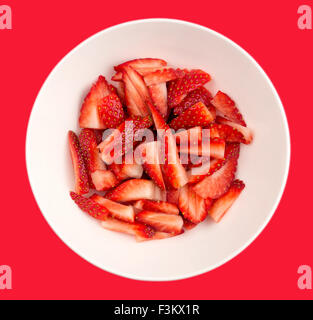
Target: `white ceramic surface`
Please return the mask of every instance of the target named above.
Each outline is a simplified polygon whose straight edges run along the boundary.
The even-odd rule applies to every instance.
[[[26,145],[27,168],[32,189],[38,204],[44,216],[57,235],[74,251],[86,260],[104,270],[133,279],[163,281],[187,278],[209,271],[225,263],[242,251],[257,237],[272,217],[282,195],[288,174],[290,155],[290,146],[288,126],[282,104],[270,80],[258,64],[240,47],[220,34],[201,26],[177,20],[157,19],[149,19],[130,22],[115,26],[98,33],[83,42],[62,59],[49,76],[42,87],[34,105],[29,122]],[[67,142],[67,133],[69,129],[78,131],[78,116],[81,103],[91,84],[101,73],[109,78],[113,73],[112,66],[127,60],[140,57],[157,57],[167,60],[169,64],[179,67],[200,68],[210,73],[214,80],[207,86],[214,93],[219,89],[225,91],[236,101],[248,124],[255,131],[255,140],[251,146],[242,146],[237,177],[245,181],[246,187],[242,194],[220,223],[216,224],[209,219],[202,223],[198,227],[179,236],[165,240],[137,243],[129,236],[104,230],[99,223],[80,211],[69,196],[69,190],[73,189],[73,174]]]

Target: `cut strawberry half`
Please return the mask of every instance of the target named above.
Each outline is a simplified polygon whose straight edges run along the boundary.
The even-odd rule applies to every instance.
[[[222,117],[218,116],[216,118],[216,122],[220,124],[222,124],[230,126],[235,129],[243,135],[244,142],[242,143],[249,144],[252,142],[253,138],[253,134],[252,130],[245,126],[243,126],[239,124],[228,120]]]
[[[245,185],[241,180],[235,180],[232,184],[228,191],[221,197],[215,201],[209,211],[209,215],[218,223],[221,219],[233,204],[235,201],[239,196],[243,189],[244,189]]]
[[[99,220],[106,220],[109,216],[109,212],[106,208],[102,206],[90,199],[84,197],[74,192],[70,192],[70,196],[81,210],[87,213],[94,218],[95,218]]]
[[[217,93],[211,101],[212,105],[230,120],[239,124],[243,126],[247,126],[239,110],[235,105],[234,101],[226,94],[220,91],[217,92]]]
[[[169,86],[168,97],[168,103],[171,108],[179,104],[186,97],[188,93],[203,85],[212,79],[209,74],[201,70],[191,70],[182,78],[174,80],[172,84]]]
[[[246,141],[242,133],[240,132],[235,128],[231,126],[224,124],[214,123],[210,125],[210,133],[223,139],[227,142],[231,142],[246,143]]]
[[[200,102],[204,103],[208,108],[212,106],[211,105],[210,101],[212,97],[211,93],[205,88],[204,87],[200,87],[195,90],[190,92],[181,103],[174,107],[173,113],[178,116],[179,115],[186,110],[197,103]]]
[[[149,93],[154,104],[159,112],[162,116],[162,117],[166,119],[168,115],[167,98],[167,88],[166,83],[162,83],[158,84],[152,85],[148,87]]]
[[[106,220],[101,222],[101,226],[105,229],[112,231],[120,232],[123,233],[135,236],[136,238],[139,237],[139,239],[146,238],[152,238],[155,232],[154,229],[144,224],[138,222],[130,223],[118,220],[118,219],[111,218],[107,218]]]
[[[135,215],[133,207],[128,205],[124,205],[110,200],[100,196],[96,194],[95,194],[90,197],[90,199],[102,206],[106,208],[112,216],[112,217],[117,218],[121,220],[123,220],[127,222],[134,222],[135,218]]]
[[[226,151],[227,157],[225,164],[221,168],[211,175],[207,177],[200,182],[196,184],[193,188],[194,191],[203,198],[209,198],[216,199],[223,195],[229,188],[234,178],[237,167],[237,162],[239,155],[239,144],[233,144],[233,146],[229,146]]]
[[[207,214],[206,206],[205,204],[205,200],[201,197],[193,190],[191,186],[187,185],[181,189],[179,197],[179,208],[183,215],[185,219],[187,219],[193,223],[197,223],[201,222],[206,218]]]
[[[182,231],[183,223],[183,219],[178,215],[174,215],[170,214],[160,213],[149,211],[142,211],[136,215],[136,220],[149,225],[154,228],[158,231],[170,233],[175,234],[180,234]]]
[[[114,173],[109,170],[96,170],[93,172],[91,172],[91,178],[96,190],[101,191],[105,191],[109,190],[114,187],[119,183],[119,180],[115,177]]]
[[[179,210],[177,206],[171,203],[164,201],[141,200],[140,200],[138,200],[134,205],[137,209],[164,213],[177,215],[179,214]]]
[[[68,134],[68,138],[71,157],[74,170],[75,184],[75,190],[77,194],[81,195],[89,192],[88,174],[85,166],[84,157],[80,147],[79,140],[75,133],[73,131],[69,131]]]
[[[148,116],[143,118],[139,117],[135,117],[129,118],[124,122],[99,144],[98,147],[100,149],[101,155],[102,160],[106,163],[111,164],[113,160],[119,159],[125,154],[133,150],[135,145],[139,143],[142,133],[143,129],[149,128],[152,124],[152,120],[150,116]]]
[[[168,69],[157,70],[148,74],[144,76],[144,80],[147,86],[149,86],[167,82],[178,78],[182,78],[185,74],[184,72],[179,69],[176,70],[172,68],[166,68]]]
[[[192,106],[186,110],[177,117],[172,120],[169,125],[169,126],[175,130],[182,129],[188,129],[194,127],[200,126],[201,127],[207,127],[213,120],[214,122],[214,116],[202,102],[198,102],[198,103]]]
[[[159,189],[151,180],[139,179],[133,179],[124,182],[111,191],[109,195],[107,193],[106,198],[107,198],[113,201],[126,202],[143,199],[157,200],[161,200],[161,193],[159,193],[157,189]]]
[[[111,93],[102,99],[102,100],[98,107],[99,113],[100,118],[105,128],[116,128],[119,124],[125,120],[125,116],[121,101],[120,100],[117,94],[113,93]]]
[[[99,76],[98,81],[94,84],[84,100],[83,104],[80,111],[79,124],[81,128],[86,128],[105,129],[105,125],[103,124],[98,111],[101,104],[104,98],[112,92],[112,87],[110,88],[107,82],[103,76]]]

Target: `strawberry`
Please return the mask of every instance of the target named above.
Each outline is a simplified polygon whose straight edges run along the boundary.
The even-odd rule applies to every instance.
[[[71,197],[80,209],[87,213],[94,218],[98,219],[99,220],[106,220],[110,214],[108,210],[104,207],[95,202],[91,199],[85,198],[82,196],[74,192],[70,192]]]
[[[105,125],[103,124],[99,114],[98,109],[101,104],[103,99],[112,92],[112,90],[103,76],[99,76],[98,81],[94,84],[84,100],[83,104],[80,111],[79,124],[81,128],[87,128],[104,129]]]
[[[232,184],[227,192],[221,197],[214,202],[212,206],[209,210],[209,215],[218,223],[239,196],[242,190],[244,189],[245,185],[241,180],[234,180]]]
[[[168,98],[168,103],[170,108],[171,108],[179,104],[187,95],[190,92],[210,81],[211,79],[210,75],[205,72],[201,70],[190,70],[183,78],[175,79],[171,85],[169,85]]]
[[[93,172],[91,172],[91,178],[96,190],[101,191],[106,191],[116,186],[119,182],[118,180],[113,173],[109,170],[96,170]]]
[[[175,234],[164,232],[156,231],[154,235],[152,237],[148,238],[143,237],[139,236],[136,236],[136,241],[140,242],[150,240],[159,240],[168,238],[176,236]]]
[[[113,162],[112,164],[108,165],[109,169],[113,172],[117,179],[120,181],[125,180],[130,178],[126,175],[126,174],[122,172],[123,165],[121,164],[117,164]]]
[[[97,170],[106,170],[106,165],[102,160],[100,156],[99,150],[97,148],[97,143],[99,139],[97,136],[97,130],[93,129],[85,128],[81,130],[79,137],[79,141],[84,161],[88,176],[90,188],[95,188],[91,177],[91,173]]]
[[[139,141],[142,134],[142,129],[149,128],[152,124],[152,120],[150,116],[148,116],[143,118],[139,117],[134,117],[126,119],[121,125],[102,141],[102,143],[98,145],[99,150],[100,149],[102,160],[107,163],[109,163],[113,160],[119,159],[125,154],[129,152]],[[114,147],[116,147],[116,152],[114,152]]]
[[[149,93],[154,104],[157,109],[162,116],[166,119],[168,115],[167,98],[167,90],[166,83],[162,83],[158,84],[152,85],[148,87]]]
[[[75,190],[77,194],[81,195],[89,192],[89,187],[87,171],[85,166],[84,157],[82,152],[80,146],[78,138],[74,132],[69,130],[68,134],[68,138],[70,150],[71,157],[73,165],[74,170],[75,184]]]
[[[103,98],[99,106],[98,107],[99,115],[103,125],[107,128],[115,128],[122,122],[123,122],[125,117],[123,108],[120,100],[117,94],[113,93],[112,93],[107,96]]]
[[[129,206],[118,203],[105,198],[100,196],[96,194],[95,194],[90,197],[90,199],[97,203],[101,206],[105,207],[113,217],[128,222],[134,222],[135,216],[134,210],[132,206]]]
[[[226,94],[220,91],[217,92],[217,93],[211,101],[212,105],[230,120],[239,124],[243,126],[247,126],[241,114],[238,109],[235,105],[234,101]]]
[[[177,206],[171,203],[164,201],[141,200],[140,200],[139,200],[133,205],[138,209],[164,213],[177,215],[179,214],[179,210]]]
[[[161,200],[161,196],[158,189],[159,189],[152,181],[143,179],[131,179],[133,180],[128,180],[124,182],[115,188],[108,196],[108,193],[105,197],[113,201],[125,202],[143,199],[157,200]]]
[[[244,143],[246,142],[242,133],[240,132],[235,128],[225,124],[223,124],[214,123],[210,125],[210,133],[214,132],[213,133],[213,135],[217,135],[221,138],[228,142],[235,142]]]
[[[230,126],[235,129],[240,133],[242,134],[244,140],[243,143],[248,144],[249,144],[252,142],[253,138],[253,134],[252,130],[245,126],[243,126],[239,124],[228,120],[222,117],[218,116],[216,118],[216,122],[220,124],[222,124]]]
[[[154,58],[140,58],[142,59],[137,59],[131,60],[114,67],[115,70],[118,71],[122,70],[125,66],[131,67],[136,70],[138,69],[153,68],[161,68],[166,66],[167,64],[167,62],[163,60]]]
[[[130,235],[134,235],[136,238],[136,240],[138,236],[140,240],[143,238],[152,238],[155,232],[154,229],[144,224],[138,222],[130,223],[122,221],[112,218],[107,218],[106,220],[101,222],[101,226],[105,229],[118,232],[125,233]]]
[[[152,179],[156,184],[159,187],[164,190],[165,186],[164,182],[160,165],[159,152],[159,143],[158,141],[155,141],[151,142],[142,144],[139,146],[143,160],[143,167],[145,171]]]
[[[179,69],[176,70],[172,68],[166,68],[168,69],[157,70],[148,74],[144,76],[144,80],[147,86],[149,86],[167,82],[178,78],[182,78],[184,76],[184,72]]]
[[[174,136],[171,131],[159,112],[156,109],[149,101],[148,105],[152,115],[159,136],[161,137],[160,158],[161,163],[165,163],[161,165],[163,177],[168,183],[172,188],[177,189],[185,185],[188,181],[187,177],[186,172],[183,166],[181,165]]]
[[[175,106],[173,111],[174,115],[179,115],[186,110],[197,103],[200,102],[204,103],[208,108],[210,107],[213,109],[211,104],[210,101],[212,97],[211,93],[205,88],[204,87],[200,87],[190,92],[181,103],[176,106]]]
[[[170,190],[167,190],[167,196],[166,201],[172,204],[177,205],[178,205],[180,189],[174,189]]]
[[[210,198],[214,199],[218,198],[227,192],[234,178],[237,167],[237,162],[239,155],[239,144],[234,144],[227,146],[226,153],[227,157],[224,165],[218,170],[211,175],[207,177],[193,187],[193,190],[199,195],[204,198]]]
[[[197,225],[196,223],[192,223],[192,222],[188,220],[183,218],[184,223],[183,228],[186,230],[190,230],[196,227]]]
[[[175,234],[180,234],[182,231],[183,224],[183,220],[180,215],[175,215],[155,212],[149,211],[142,211],[136,215],[136,220],[145,224],[149,225],[154,228],[158,231],[170,233]]]
[[[196,193],[194,191],[191,186],[187,185],[181,189],[179,197],[179,208],[185,218],[193,223],[198,223],[202,221],[206,218],[207,214],[206,206],[205,204],[205,200]]]
[[[121,78],[121,81],[116,84],[116,88],[117,94],[123,106],[124,105],[126,104],[125,97],[125,86]],[[121,76],[123,77],[123,75],[121,72]]]
[[[214,121],[214,117],[210,111],[208,109],[202,102],[198,102],[198,103],[189,108],[171,121],[169,125],[175,130],[181,129],[182,128],[187,129],[198,126],[202,127],[206,127],[207,126],[213,121]]]
[[[94,132],[96,137],[96,141],[97,145],[101,143],[102,141],[103,134],[103,130],[98,130],[94,129]]]

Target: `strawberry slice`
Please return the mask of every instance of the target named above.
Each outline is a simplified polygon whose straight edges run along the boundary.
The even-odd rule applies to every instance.
[[[129,66],[135,69],[150,68],[156,68],[165,67],[167,64],[167,62],[161,59],[153,58],[142,58],[138,59],[130,60],[119,65],[114,67],[114,68],[116,71],[120,71],[123,67],[128,66]]]
[[[141,200],[140,200],[138,200],[134,205],[137,209],[164,213],[177,215],[179,214],[179,210],[177,206],[171,203],[164,201]]]
[[[213,123],[210,126],[210,133],[223,139],[228,142],[246,143],[246,140],[244,138],[243,134],[240,132],[235,128],[225,124]]]
[[[105,129],[105,125],[103,124],[99,114],[98,109],[102,102],[104,98],[112,92],[113,87],[109,86],[106,80],[103,76],[99,76],[97,82],[93,85],[91,89],[85,98],[82,106],[80,111],[79,124],[81,128],[86,128]]]
[[[120,181],[124,180],[129,179],[129,176],[122,172],[123,165],[121,164],[117,164],[113,162],[112,164],[108,165],[109,169],[113,172],[117,179]]]
[[[125,116],[121,101],[120,100],[117,94],[113,93],[112,93],[104,97],[102,101],[98,107],[99,113],[100,118],[105,128],[116,128],[119,124],[125,120]]]
[[[106,196],[109,200],[120,202],[125,202],[143,199],[157,200],[161,200],[161,194],[159,189],[151,180],[139,179],[131,179],[133,180],[128,180],[124,182],[118,186],[108,194]]]
[[[80,131],[79,137],[79,141],[82,153],[84,160],[85,166],[87,170],[88,177],[90,188],[95,188],[94,184],[91,177],[91,173],[97,170],[106,170],[106,165],[102,160],[100,156],[99,150],[97,148],[97,143],[99,139],[98,135],[97,130],[93,129],[85,128]]]
[[[105,229],[112,231],[114,231],[124,233],[135,236],[136,240],[138,236],[140,242],[142,238],[152,238],[155,232],[154,229],[144,224],[138,222],[130,223],[122,221],[112,218],[107,218],[106,220],[101,222],[101,226]]]
[[[91,178],[96,190],[101,191],[105,191],[109,190],[114,187],[119,183],[119,180],[115,177],[114,173],[109,170],[97,170],[93,172],[91,172]]]
[[[181,164],[180,161],[174,136],[166,123],[161,115],[156,109],[152,103],[148,102],[148,105],[152,115],[158,134],[161,139],[160,156],[161,166],[163,177],[166,181],[172,188],[177,189],[185,185],[188,181],[185,169]]]
[[[207,126],[213,121],[214,121],[214,116],[202,102],[198,102],[198,103],[189,108],[171,121],[169,125],[175,130],[181,129],[182,128],[187,129],[198,126],[202,127],[206,127]]]
[[[142,211],[136,215],[136,220],[149,225],[154,228],[158,231],[170,233],[175,234],[180,234],[182,231],[183,224],[183,220],[181,216],[177,215],[168,214],[149,211]]]
[[[102,141],[102,143],[98,145],[101,153],[101,157],[103,161],[110,164],[114,160],[119,159],[125,154],[129,152],[139,143],[142,133],[142,129],[149,128],[152,124],[152,120],[150,116],[148,116],[143,118],[139,117],[135,117],[126,119],[121,125]],[[116,152],[114,152],[114,147],[116,147]]]
[[[80,147],[79,141],[77,136],[73,131],[69,131],[68,134],[68,138],[70,150],[71,157],[73,165],[74,170],[75,184],[75,190],[77,194],[84,194],[89,192],[89,187],[87,171],[85,166],[84,157]]]
[[[161,115],[166,119],[168,115],[167,98],[167,91],[166,82],[158,84],[152,85],[148,87],[149,93],[154,104]]]
[[[176,236],[175,234],[169,233],[164,232],[156,231],[154,235],[152,237],[148,238],[143,237],[139,236],[136,237],[136,241],[140,242],[150,240],[159,240],[169,238]]]
[[[193,188],[194,191],[203,198],[209,198],[216,199],[223,195],[229,188],[234,178],[237,167],[237,162],[239,155],[239,144],[233,144],[228,147],[226,152],[227,158],[225,164],[218,170],[211,175],[207,177],[200,182],[196,184]]]
[[[135,215],[133,207],[128,205],[124,205],[110,200],[100,196],[96,194],[95,194],[90,197],[90,199],[102,206],[106,208],[112,216],[112,217],[129,222],[134,222],[135,218]]]
[[[243,126],[247,126],[241,114],[238,109],[235,105],[234,101],[226,94],[220,91],[217,92],[217,93],[211,101],[212,105],[230,120],[239,124]]]
[[[139,146],[143,161],[143,167],[145,171],[152,179],[156,184],[159,187],[164,190],[165,189],[165,185],[162,174],[160,163],[159,154],[160,144],[157,140],[152,142],[142,144]]]
[[[106,208],[102,206],[90,199],[84,197],[74,192],[70,192],[70,196],[81,210],[87,213],[94,218],[95,218],[99,220],[106,220],[109,216],[109,212]]]
[[[239,124],[228,120],[222,117],[218,116],[216,118],[216,122],[220,124],[222,124],[230,126],[240,132],[243,136],[244,142],[242,143],[249,144],[252,142],[253,138],[253,134],[252,130],[245,126],[243,126]]]
[[[211,105],[210,100],[212,99],[212,95],[211,94],[207,89],[203,87],[200,87],[190,92],[181,103],[174,107],[173,111],[174,115],[179,115],[186,110],[197,103],[200,102],[204,103],[207,107],[212,109],[213,111],[214,107]]]
[[[198,223],[202,221],[206,218],[207,214],[207,213],[205,201],[206,200],[201,197],[193,190],[191,186],[187,185],[181,189],[179,197],[179,208],[185,218],[193,223]]]
[[[209,215],[218,223],[221,219],[233,204],[235,201],[239,196],[243,189],[244,189],[245,185],[241,180],[234,180],[232,184],[228,191],[221,197],[215,201],[209,211]]]
[[[144,80],[147,86],[149,86],[167,82],[175,79],[184,77],[185,73],[181,70],[180,69],[166,68],[168,69],[157,70],[148,74],[144,76]]]
[[[183,228],[186,230],[190,230],[196,227],[197,225],[196,223],[192,223],[192,222],[188,220],[183,218],[184,224]]]
[[[177,205],[178,205],[179,199],[179,197],[180,189],[175,189],[171,190],[167,190],[167,196],[166,201],[172,204]]]
[[[210,75],[205,72],[201,70],[191,70],[182,78],[177,79],[172,82],[169,86],[168,97],[168,103],[170,108],[171,108],[179,104],[187,95],[190,92],[210,81],[211,79]]]

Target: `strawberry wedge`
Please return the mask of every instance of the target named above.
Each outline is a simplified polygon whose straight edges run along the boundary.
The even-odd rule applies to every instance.
[[[214,221],[219,222],[235,201],[239,196],[243,189],[244,189],[245,185],[241,180],[235,180],[232,184],[228,191],[221,197],[214,202],[212,206],[209,210],[209,214],[213,219]]]
[[[130,60],[119,65],[114,67],[115,70],[118,71],[122,70],[125,66],[127,66],[131,67],[136,70],[140,69],[155,68],[161,68],[166,66],[167,64],[168,63],[164,60],[155,58],[139,58],[141,59],[136,59]]]
[[[142,200],[138,200],[134,205],[134,207],[138,209],[143,210],[158,212],[170,214],[178,215],[179,211],[178,207],[174,204],[168,202],[162,201]]]
[[[184,72],[178,69],[176,70],[172,68],[166,68],[168,69],[157,70],[148,74],[144,76],[144,80],[147,86],[149,86],[167,82],[178,78],[182,78],[184,76]]]
[[[168,115],[167,98],[167,89],[165,81],[164,83],[157,84],[149,86],[148,88],[152,101],[159,112],[162,116],[166,119]]]
[[[119,181],[114,174],[114,173],[109,170],[96,170],[93,172],[91,172],[91,178],[96,190],[101,191],[105,191],[109,190],[114,187],[119,183]]]
[[[149,240],[160,240],[173,237],[177,235],[176,234],[168,233],[164,232],[156,231],[154,235],[151,237],[150,238],[142,237],[139,235],[136,236],[136,240],[137,242],[141,242]]]
[[[180,234],[182,231],[183,224],[183,220],[181,216],[177,215],[168,214],[149,211],[142,211],[136,215],[136,220],[145,224],[149,225],[158,231],[170,233],[175,234]]]
[[[231,142],[246,143],[246,141],[242,133],[240,132],[235,128],[231,126],[226,124],[212,123],[209,128],[210,128],[210,133],[211,135],[219,137],[223,139],[227,142]],[[222,119],[219,116],[218,119]]]
[[[68,134],[68,138],[71,157],[74,170],[75,184],[75,190],[77,194],[84,194],[89,192],[89,187],[87,171],[85,166],[84,157],[82,152],[80,146],[78,138],[74,132],[69,130]]]

